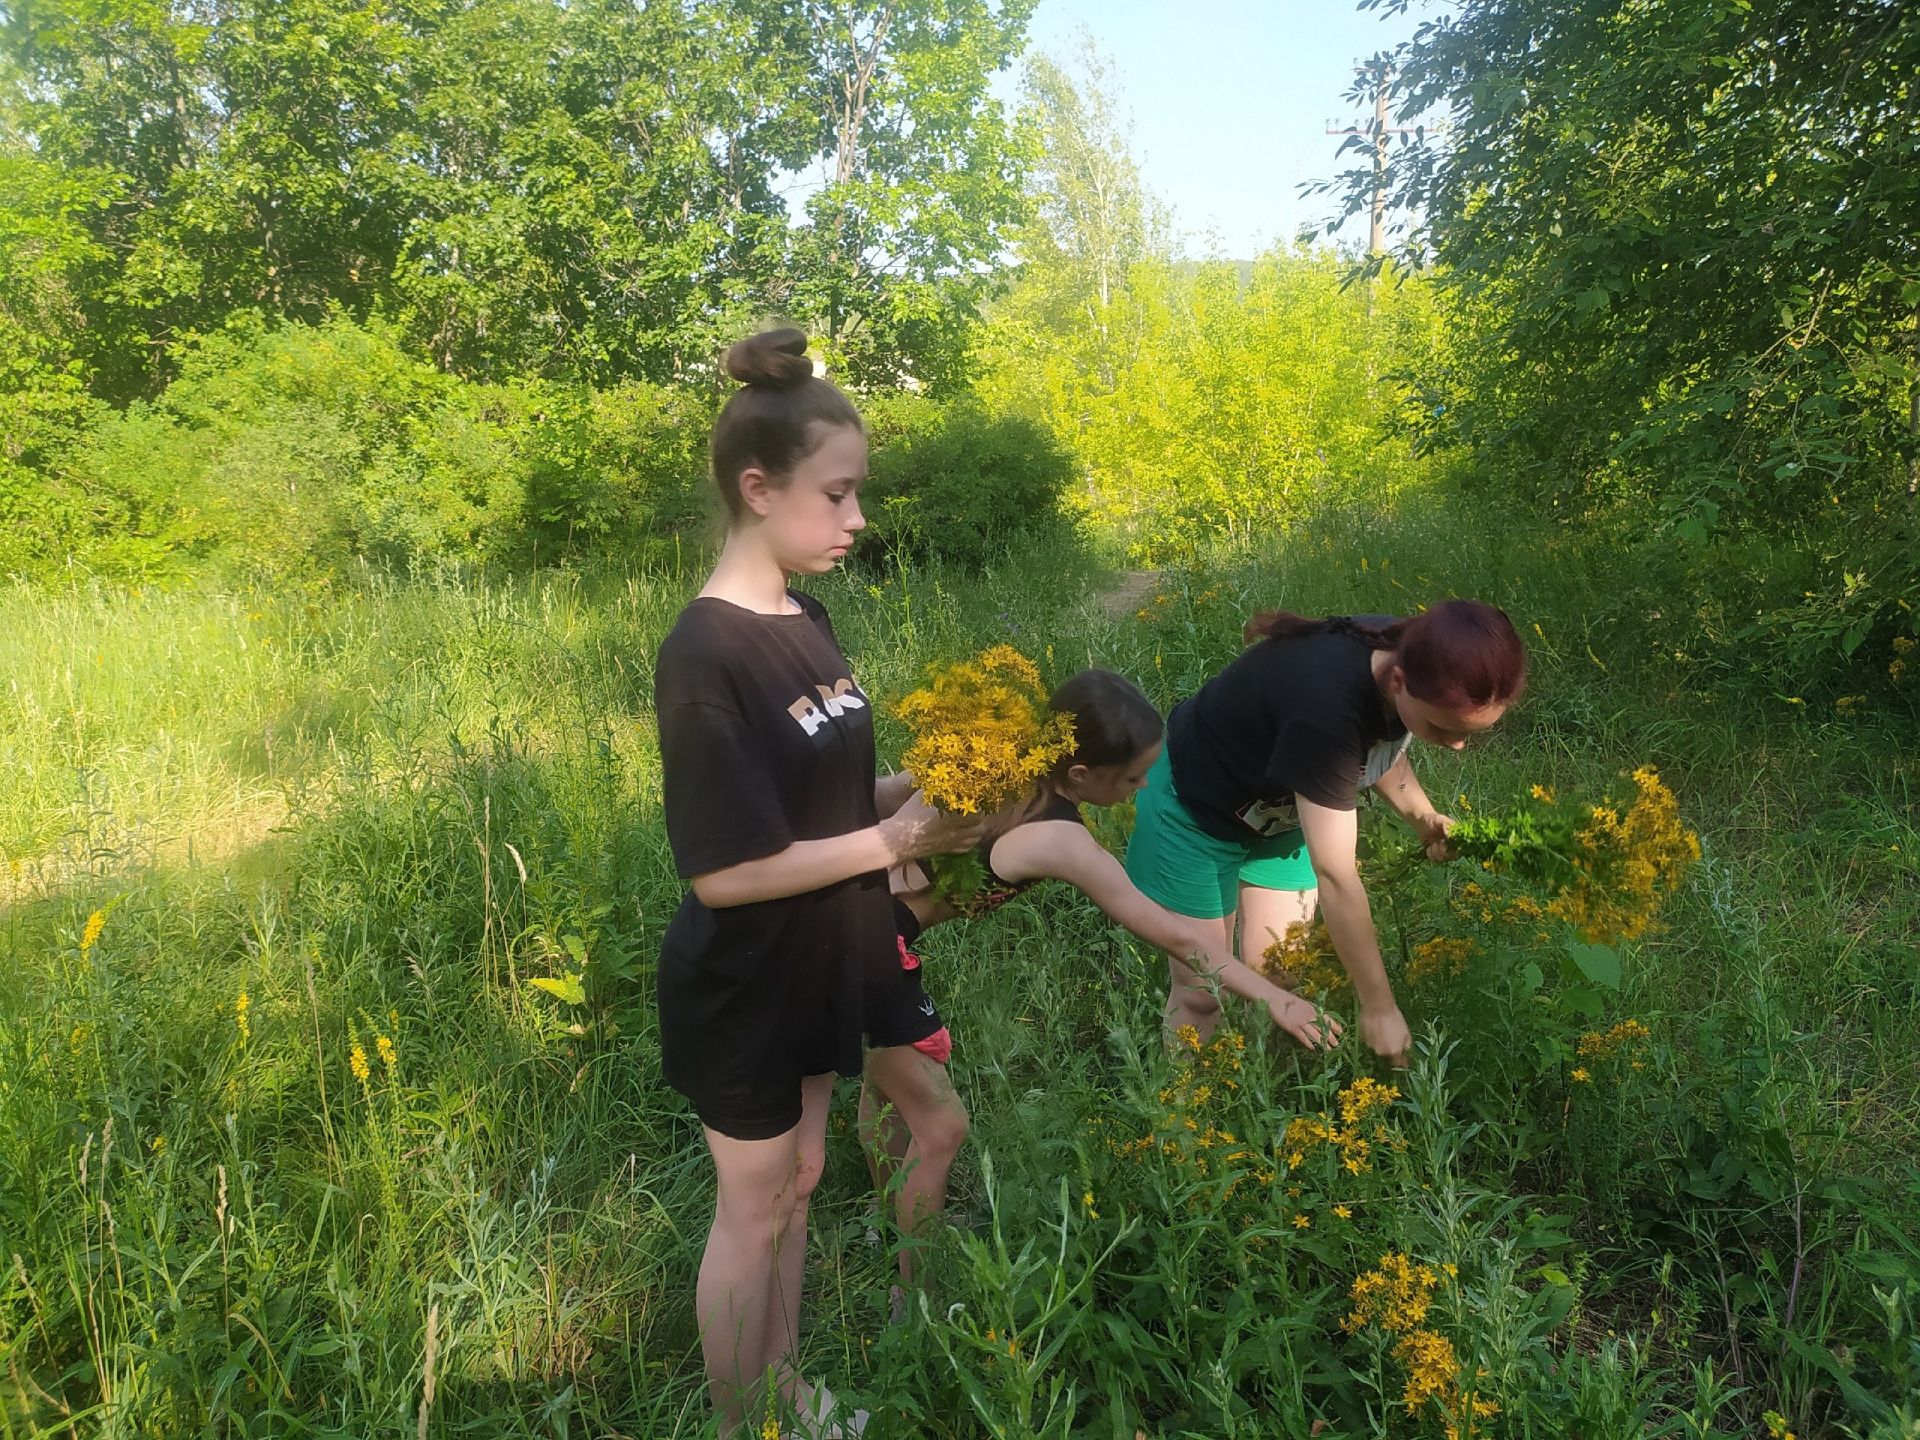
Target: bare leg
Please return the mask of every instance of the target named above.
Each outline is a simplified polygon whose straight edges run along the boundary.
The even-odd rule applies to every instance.
[[[906,1240],[900,1259],[902,1280],[910,1283],[915,1271],[913,1241],[924,1237],[926,1224],[944,1211],[951,1168],[970,1127],[967,1111],[951,1082],[946,1067],[909,1045],[872,1050],[867,1056],[867,1084],[878,1103],[891,1103],[893,1114],[880,1121],[875,1138],[880,1154],[869,1156],[877,1178],[884,1186],[898,1174],[895,1202],[899,1229]],[[904,1148],[893,1149],[904,1138]]]
[[[804,1217],[804,1202],[798,1200],[801,1126],[796,1128],[770,1140],[736,1140],[706,1128],[705,1136],[715,1162],[717,1185],[715,1214],[700,1267],[696,1293],[703,1357],[723,1435],[740,1432],[774,1356],[768,1345],[780,1285],[775,1248],[789,1230],[796,1206]]]
[[[823,1171],[827,1118],[835,1077],[825,1073],[802,1080],[803,1116],[796,1133],[796,1159],[791,1204],[786,1211],[786,1227],[775,1235],[773,1246],[775,1292],[766,1313],[765,1348],[767,1362],[778,1380],[784,1399],[801,1406],[809,1398],[795,1371],[806,1246],[809,1201]]]
[[[1185,958],[1170,955],[1170,989],[1164,1012],[1165,1032],[1170,1041],[1181,1027],[1192,1026],[1203,1042],[1209,1039],[1221,1016],[1221,1008],[1213,984],[1187,964]],[[1235,916],[1230,914],[1219,919],[1196,919],[1192,922],[1214,944],[1223,950],[1231,948]]]
[[[1242,883],[1240,888],[1239,907],[1240,928],[1238,953],[1243,962],[1257,969],[1268,946],[1283,936],[1290,925],[1312,919],[1317,905],[1317,889],[1295,891],[1267,889]]]

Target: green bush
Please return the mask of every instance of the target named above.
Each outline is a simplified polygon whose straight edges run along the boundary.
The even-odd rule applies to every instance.
[[[1067,524],[1060,503],[1073,474],[1073,460],[1040,425],[1022,416],[992,413],[972,402],[941,404],[903,394],[870,401],[863,407],[872,437],[871,476],[867,490],[867,509],[882,551],[935,556],[971,565],[981,564],[1015,537],[1061,529]]]
[[[453,378],[405,352],[391,333],[337,317],[319,326],[248,326],[197,340],[181,351],[179,376],[160,397],[98,415],[62,458],[38,469],[27,460],[0,471],[0,515],[15,520],[19,537],[0,552],[0,566],[45,572],[72,556],[102,574],[155,579],[207,571],[234,577],[324,579],[364,564],[387,570],[554,562],[587,552],[627,551],[699,528],[706,512],[704,451],[713,404],[707,393],[628,382],[601,392],[530,381],[485,386]]]

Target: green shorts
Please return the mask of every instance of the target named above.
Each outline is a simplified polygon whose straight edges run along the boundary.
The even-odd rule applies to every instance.
[[[1302,832],[1297,829],[1272,837],[1251,837],[1246,844],[1224,841],[1201,829],[1173,789],[1170,763],[1163,749],[1136,801],[1136,821],[1125,857],[1126,871],[1138,890],[1170,911],[1194,918],[1218,919],[1238,910],[1240,885],[1283,891],[1311,891],[1317,884]]]

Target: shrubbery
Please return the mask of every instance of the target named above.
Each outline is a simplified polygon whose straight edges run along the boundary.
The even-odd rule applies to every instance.
[[[869,518],[885,548],[919,556],[931,555],[977,566],[1016,537],[1057,531],[1065,525],[1060,503],[1073,477],[1073,458],[1040,424],[1019,415],[993,413],[972,401],[942,405],[911,395],[885,397],[865,406],[872,442],[871,477],[863,497]]]
[[[0,567],[41,574],[74,562],[103,575],[154,580],[195,574],[321,581],[363,567],[405,571],[448,566],[527,567],[596,554],[626,559],[649,547],[711,540],[719,514],[707,478],[707,438],[721,393],[694,385],[668,387],[631,379],[602,389],[530,379],[499,385],[460,380],[407,353],[392,332],[337,317],[319,326],[243,326],[182,347],[178,378],[156,398],[118,410],[68,397],[49,385],[15,391],[7,414],[41,415],[58,440],[0,465],[0,515],[12,523]],[[858,397],[873,429],[872,547],[979,563],[1012,538],[1055,526],[1072,461],[1037,424],[961,401],[941,403],[916,395]]]

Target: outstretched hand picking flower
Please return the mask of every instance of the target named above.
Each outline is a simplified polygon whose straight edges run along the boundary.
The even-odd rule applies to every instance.
[[[1610,803],[1587,806],[1558,803],[1536,786],[1537,805],[1502,815],[1478,815],[1454,825],[1447,841],[1457,855],[1481,862],[1486,869],[1538,884],[1553,892],[1545,912],[1570,924],[1585,940],[1607,943],[1638,938],[1652,926],[1663,903],[1701,854],[1698,836],[1682,823],[1674,794],[1649,766],[1634,770],[1635,797],[1625,809]]]
[[[950,814],[975,815],[1002,809],[1029,797],[1059,762],[1074,751],[1072,716],[1051,711],[1035,664],[1010,645],[996,645],[966,661],[930,669],[928,684],[903,698],[894,711],[910,728],[913,738],[902,759],[931,805]],[[948,891],[968,888],[948,856],[934,862],[935,879]]]

